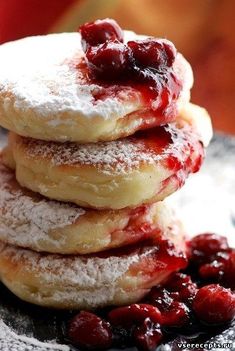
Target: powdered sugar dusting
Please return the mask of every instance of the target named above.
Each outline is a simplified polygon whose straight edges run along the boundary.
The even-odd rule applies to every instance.
[[[142,250],[134,250],[133,252],[119,256],[109,256],[105,257],[93,256],[81,256],[75,255],[67,256],[52,254],[43,254],[1,243],[0,245],[1,255],[8,258],[12,262],[19,265],[25,272],[29,272],[47,284],[57,285],[56,289],[59,297],[59,288],[67,288],[70,295],[74,288],[89,291],[89,289],[103,289],[105,285],[108,288],[105,293],[108,301],[110,298],[110,289],[116,286],[118,279],[126,273],[133,263],[140,262],[142,258],[157,250],[157,247],[147,247]],[[96,303],[96,300],[100,300],[101,296],[92,294],[92,298],[91,305]],[[78,289],[73,293],[78,295]],[[66,293],[63,299],[66,299]],[[75,299],[79,298],[74,296]],[[105,299],[103,294],[103,299]]]
[[[41,240],[49,240],[53,241],[53,245],[57,245],[57,239],[48,235],[49,231],[67,226],[75,223],[77,219],[85,213],[83,209],[71,204],[67,204],[49,200],[20,188],[16,181],[13,173],[0,163],[0,214],[2,214],[0,220],[0,231],[4,236],[7,233],[9,240],[13,243],[18,241],[19,235],[21,239],[21,244],[27,246],[29,242],[38,242]]]
[[[84,74],[79,70],[78,65],[84,55],[81,49],[80,37],[79,33],[61,33],[44,36],[31,37],[19,40],[12,43],[7,43],[0,46],[0,74],[1,78],[0,87],[1,92],[7,94],[10,92],[14,98],[14,108],[17,113],[24,114],[25,109],[38,118],[44,118],[49,125],[58,125],[66,123],[72,124],[74,119],[79,118],[85,119],[100,118],[107,120],[112,119],[116,120],[142,108],[142,104],[139,92],[129,87],[119,87],[119,91],[122,91],[122,99],[119,95],[96,101],[94,98],[94,92],[99,92],[104,88],[97,84],[90,83],[84,79]],[[182,56],[178,55],[176,59],[176,73],[183,82],[183,91],[181,95],[182,103],[189,100],[190,90],[192,83],[192,71],[190,66]],[[127,40],[144,38],[139,36],[132,32],[125,32]],[[4,108],[8,109],[9,99],[7,95],[4,102]],[[17,54],[17,66],[15,63],[15,58]],[[130,99],[130,90],[132,91],[131,95],[133,99]],[[73,62],[77,64],[70,64]]]
[[[68,346],[64,345],[59,345],[54,343],[46,342],[41,342],[39,341],[34,338],[27,337],[23,335],[18,335],[12,330],[1,320],[0,321],[0,350],[3,351],[69,351],[70,349]]]
[[[164,163],[169,157],[174,156],[183,164],[185,159],[191,151],[196,149],[198,154],[200,149],[198,137],[192,129],[186,124],[184,128],[178,127],[174,122],[172,124],[149,131],[146,131],[145,133],[119,140],[108,142],[102,142],[94,144],[85,144],[67,143],[63,144],[54,142],[48,142],[21,137],[17,137],[20,143],[25,149],[26,156],[35,158],[40,157],[44,159],[48,159],[54,166],[69,165],[91,165],[97,168],[104,173],[118,174],[128,172],[138,167],[142,164],[153,164]],[[162,145],[163,141],[166,144]]]
[[[120,289],[121,291],[119,279],[124,279],[128,277],[128,272],[132,265],[136,263],[140,263],[142,259],[151,254],[159,248],[155,247],[147,247],[143,250],[135,251],[117,256],[111,255],[107,257],[91,256],[67,256],[52,254],[44,254],[0,243],[0,249],[1,259],[5,259],[8,263],[19,268],[22,276],[33,276],[33,279],[38,288],[37,292],[28,292],[34,300],[41,304],[45,304],[49,300],[50,305],[69,306],[73,303],[75,306],[80,305],[88,305],[95,308],[110,303],[111,305],[116,295]],[[11,287],[19,285],[19,290],[25,290],[29,291],[28,283],[20,279],[15,281]],[[7,283],[7,275],[2,274],[2,281]]]

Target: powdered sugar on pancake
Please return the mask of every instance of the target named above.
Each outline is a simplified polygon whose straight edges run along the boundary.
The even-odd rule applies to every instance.
[[[95,167],[104,173],[121,174],[137,168],[142,164],[147,164],[162,163],[172,156],[176,157],[183,163],[184,159],[188,157],[188,153],[195,149],[200,144],[196,133],[187,125],[182,128],[173,123],[172,124],[139,134],[120,140],[108,142],[101,142],[94,144],[59,143],[43,141],[27,138],[17,136],[17,142],[23,146],[26,157],[34,158],[37,157],[48,160],[55,166],[67,165],[74,166],[86,165]],[[169,142],[162,147],[161,133],[164,133],[164,139],[168,134]],[[200,154],[201,147],[197,150]]]
[[[102,91],[104,87],[87,82],[81,70],[79,70],[77,65],[70,63],[72,62],[79,63],[84,54],[81,49],[80,37],[79,33],[64,33],[44,36],[31,37],[13,42],[4,44],[0,46],[0,92],[5,93],[4,106],[7,112],[12,96],[14,100],[14,109],[16,114],[22,114],[26,109],[39,118],[45,118],[46,122],[51,125],[68,124],[73,124],[74,114],[84,118],[118,119],[128,114],[140,109],[142,104],[139,92],[133,88],[120,86],[118,90],[118,96],[107,97],[106,99],[95,100],[94,95]],[[175,66],[175,70],[183,83],[183,90],[180,99],[181,103],[189,100],[190,90],[193,83],[193,79],[191,67],[183,57],[179,54],[176,59]],[[145,36],[138,36],[132,32],[125,32],[126,40],[140,39]]]
[[[121,256],[114,256],[110,255],[106,257],[100,257],[96,256],[92,257],[80,256],[68,256],[52,254],[43,254],[35,252],[31,250],[27,250],[1,243],[0,246],[1,255],[5,257],[9,257],[11,261],[21,266],[23,270],[31,272],[38,277],[43,277],[43,280],[49,284],[61,284],[62,281],[64,286],[76,286],[89,291],[89,288],[102,288],[104,285],[111,286],[116,283],[121,276],[126,273],[132,264],[141,261],[142,258],[158,249],[155,247],[148,247],[142,250],[135,251]]]
[[[135,294],[139,299],[143,294],[147,285],[158,281],[162,281],[171,271],[179,269],[185,265],[185,257],[180,248],[173,252],[170,250],[171,254],[165,258],[157,256],[161,246],[155,245],[150,245],[133,247],[121,252],[109,252],[109,254],[104,256],[97,255],[87,256],[67,256],[51,254],[43,254],[13,246],[4,244],[0,242],[0,259],[1,265],[0,272],[3,283],[16,293],[20,295],[26,290],[28,298],[40,304],[48,303],[53,305],[68,306],[72,304],[79,306],[87,304],[91,307],[95,307],[113,304],[115,298],[122,296],[126,299],[130,295]],[[37,286],[37,289],[31,289],[31,284],[29,283],[31,279],[34,281],[33,286]],[[171,266],[171,258],[176,258],[176,265]],[[10,275],[11,279],[7,280]]]
[[[32,197],[32,193],[24,189],[20,188],[15,179],[13,172],[9,170],[0,162],[0,213],[1,219],[0,231],[4,235],[8,232],[9,241],[13,243],[18,242],[18,237],[20,236],[22,246],[27,246],[29,242],[38,242],[41,240],[53,241],[53,243],[56,247],[57,239],[47,235],[49,231],[57,228],[61,228],[73,224],[81,216],[85,214],[85,210],[76,206],[77,205],[63,203],[46,199],[35,193]],[[1,212],[5,215],[1,216]]]

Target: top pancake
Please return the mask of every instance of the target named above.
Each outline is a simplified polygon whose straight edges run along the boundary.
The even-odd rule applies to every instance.
[[[102,85],[89,79],[87,71],[81,63],[84,59],[84,54],[81,48],[80,37],[79,33],[65,33],[43,36],[31,37],[8,43],[0,46],[0,125],[20,135],[44,140],[59,141],[93,142],[110,140],[114,140],[132,134],[137,130],[170,122],[169,116],[167,120],[156,118],[150,113],[146,114],[146,104],[139,90],[133,87],[114,84]],[[183,89],[177,104],[179,109],[190,99],[190,89],[193,83],[193,78],[190,64],[178,53],[174,65],[174,70],[178,78],[182,81]],[[138,36],[132,32],[125,31],[125,41],[143,39],[143,36]]]

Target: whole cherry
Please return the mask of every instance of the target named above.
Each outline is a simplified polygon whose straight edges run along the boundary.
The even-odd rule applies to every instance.
[[[222,324],[230,321],[234,319],[235,315],[235,296],[230,289],[226,289],[218,284],[212,284],[203,287],[199,289],[193,302],[192,306],[195,313],[200,320],[208,324]]]
[[[190,276],[183,273],[174,273],[165,284],[165,288],[171,291],[172,292],[178,292],[179,294],[179,300],[180,300],[186,303],[191,303],[191,301],[194,297],[195,296],[198,289],[197,286],[192,280]]]
[[[119,325],[128,327],[129,326],[137,325],[144,321],[146,318],[150,318],[151,321],[155,323],[159,323],[161,319],[161,314],[158,308],[154,306],[147,304],[133,304],[128,306],[115,308],[109,313],[108,318],[112,325]]]
[[[194,263],[198,264],[205,263],[209,263],[213,258],[213,256],[219,252],[224,252],[228,250],[229,248],[227,240],[227,238],[223,236],[212,233],[204,233],[206,234],[202,234],[198,235],[192,239],[190,244],[191,248],[191,259]]]
[[[85,348],[89,350],[102,350],[107,348],[111,346],[112,342],[112,332],[109,323],[103,320],[99,317],[92,313],[84,311],[82,311],[71,320],[68,333],[69,338],[73,344],[79,347]]]
[[[116,40],[112,42],[107,42],[96,47],[90,47],[87,51],[86,55],[87,61],[88,66],[93,74],[97,77],[101,78],[101,80],[104,76],[106,80],[111,80],[117,78],[121,78],[127,69],[128,63],[128,50],[126,46]]]
[[[199,275],[202,279],[207,280],[212,280],[217,283],[224,274],[224,263],[219,261],[219,260],[214,259],[212,262],[201,265],[199,269]]]
[[[182,302],[175,301],[171,304],[170,309],[163,312],[162,311],[162,315],[161,324],[164,326],[176,327],[180,327],[184,326],[187,322],[189,322],[190,317],[189,315],[190,311],[188,307],[183,303]]]
[[[176,55],[176,50],[173,44],[167,40],[161,39],[148,38],[143,40],[133,41],[129,41],[127,44],[131,51],[133,58],[134,64],[139,67],[146,67],[151,68],[158,69],[165,66],[171,67],[175,59]]]
[[[93,22],[87,23],[81,26],[80,26],[79,30],[81,35],[82,43],[83,50],[86,52],[89,47],[93,46],[97,46],[104,43],[108,41],[112,41],[116,40],[120,42],[123,42],[123,32],[122,30],[115,20],[107,18],[102,20],[97,20]]]
[[[172,294],[171,294],[169,290],[168,290],[163,287],[153,287],[148,297],[151,304],[152,304],[157,307],[160,311],[164,311],[169,309],[169,308],[173,302]],[[176,295],[174,292],[174,299],[177,300],[179,299],[179,294]]]
[[[160,327],[161,326],[157,323],[153,323],[151,319],[150,318],[146,318],[142,324],[141,326],[137,327],[133,334],[134,339],[135,343],[139,350],[146,351],[155,351],[157,346],[159,345],[162,340],[163,336]]]

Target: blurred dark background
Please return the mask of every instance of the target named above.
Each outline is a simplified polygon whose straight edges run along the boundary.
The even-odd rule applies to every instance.
[[[192,64],[195,76],[195,83],[192,94],[192,101],[206,107],[211,115],[215,129],[235,135],[235,118],[234,113],[235,105],[235,31],[233,27],[235,23],[235,0],[229,0],[0,0],[0,43],[30,35],[43,34],[52,32],[73,31],[82,23],[99,18],[111,17],[116,19],[123,28],[131,29],[139,33],[168,38],[174,42],[179,51],[181,51]]]

